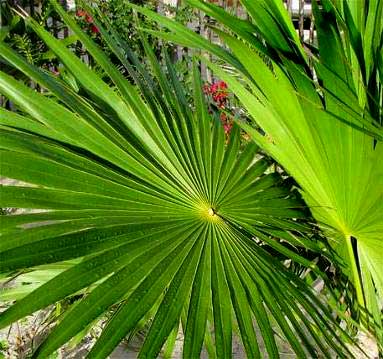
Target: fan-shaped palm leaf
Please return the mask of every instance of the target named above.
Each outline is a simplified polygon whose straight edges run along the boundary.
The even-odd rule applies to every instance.
[[[0,206],[41,209],[39,213],[1,217],[0,272],[7,273],[77,258],[81,260],[21,299],[0,315],[0,326],[4,327],[19,319],[66,297],[81,292],[86,294],[68,311],[33,356],[44,359],[116,304],[120,305],[90,353],[90,358],[103,358],[148,315],[154,311],[149,331],[140,352],[142,358],[156,357],[169,336],[182,324],[185,337],[183,353],[185,358],[199,357],[204,341],[210,341],[210,327],[214,329],[216,357],[231,357],[233,328],[237,326],[248,357],[260,357],[259,342],[263,342],[270,357],[279,357],[274,333],[279,330],[299,357],[316,356],[319,351],[329,358],[331,349],[344,357],[351,356],[343,342],[344,337],[328,309],[305,282],[282,265],[278,259],[267,251],[267,246],[320,274],[314,264],[299,255],[292,248],[301,246],[321,253],[322,246],[304,235],[308,227],[299,219],[305,217],[301,202],[287,182],[277,173],[264,174],[269,162],[257,153],[257,146],[250,144],[240,151],[239,128],[234,128],[227,147],[221,123],[210,118],[204,103],[198,72],[194,68],[194,91],[192,107],[188,104],[184,91],[168,62],[169,81],[148,48],[148,55],[157,79],[153,80],[136,61],[137,70],[129,69],[141,92],[123,78],[106,56],[56,4],[56,8],[112,82],[105,82],[60,42],[31,20],[26,20],[74,76],[82,92],[75,92],[60,80],[29,64],[4,43],[0,44],[1,57],[49,90],[54,98],[36,92],[0,71],[0,91],[23,110],[17,114],[1,109],[1,175],[20,180],[31,186],[5,186],[1,187]],[[111,37],[106,37],[118,56],[122,55]],[[275,237],[279,233],[288,247]]]
[[[383,165],[380,161],[383,155],[382,100],[383,2],[322,1],[320,8],[316,1],[312,2],[319,45],[318,49],[311,48],[315,53],[308,56],[300,42],[281,1],[241,1],[251,17],[249,21],[237,19],[219,7],[199,0],[188,1],[217,20],[228,29],[232,34],[215,29],[231,52],[210,44],[196,34],[172,21],[138,8],[137,10],[160,22],[171,31],[160,35],[167,39],[209,51],[234,66],[242,76],[243,81],[239,82],[211,63],[211,67],[231,86],[261,131],[245,124],[240,125],[250,133],[255,141],[279,162],[300,184],[305,199],[315,217],[323,227],[334,246],[345,262],[345,270],[354,282],[359,303],[373,313],[375,322],[381,327],[381,314],[378,308],[379,298],[383,298],[383,243],[382,239],[383,219]],[[313,63],[313,71],[309,66],[309,58]]]

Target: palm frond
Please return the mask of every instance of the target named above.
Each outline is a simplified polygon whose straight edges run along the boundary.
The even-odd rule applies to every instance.
[[[382,234],[383,222],[383,166],[380,160],[383,154],[382,101],[382,2],[322,1],[320,7],[316,1],[312,2],[318,39],[318,56],[312,55],[313,69],[308,66],[309,58],[298,39],[281,1],[241,1],[251,17],[249,21],[236,20],[217,6],[204,1],[190,0],[190,4],[202,10],[226,27],[228,31],[215,30],[230,50],[230,55],[221,55],[224,50],[206,46],[204,40],[190,30],[182,29],[187,35],[179,33],[182,27],[144,9],[133,7],[139,12],[159,22],[170,31],[158,35],[171,41],[185,43],[186,37],[188,46],[208,51],[237,68],[241,81],[229,75],[218,66],[210,63],[211,68],[230,85],[231,89],[239,98],[252,118],[254,126],[240,122],[241,127],[250,133],[256,143],[274,157],[299,184],[302,189],[303,197],[335,248],[344,260],[345,270],[355,285],[359,303],[373,314],[372,324],[381,334],[382,326],[379,302],[383,296],[383,278],[381,268],[383,248]],[[269,62],[263,61],[266,55]],[[380,333],[378,340],[383,340]]]
[[[0,196],[0,206],[37,209],[37,213],[1,217],[0,272],[7,274],[70,260],[77,260],[72,265],[22,298],[0,315],[0,327],[4,327],[21,318],[62,299],[80,292],[80,299],[62,318],[34,354],[34,358],[45,358],[86,328],[117,303],[118,307],[88,357],[105,358],[123,338],[132,333],[153,312],[149,329],[139,355],[143,358],[155,358],[181,322],[185,337],[183,353],[185,358],[198,357],[204,345],[211,349],[210,325],[214,330],[214,344],[217,358],[231,357],[233,332],[238,331],[248,357],[259,357],[262,341],[270,357],[279,357],[275,333],[280,331],[299,357],[337,354],[343,357],[353,357],[344,342],[348,336],[339,326],[330,309],[304,280],[287,268],[268,251],[268,247],[325,277],[316,266],[293,249],[304,244],[318,255],[327,253],[325,244],[311,238],[304,205],[291,184],[287,183],[279,173],[265,173],[269,163],[252,143],[240,151],[239,127],[234,127],[227,146],[222,125],[210,117],[204,99],[196,63],[194,67],[193,105],[187,102],[184,88],[178,80],[171,63],[167,61],[167,77],[142,37],[155,79],[132,58],[125,64],[137,86],[125,79],[107,57],[61,8],[54,3],[56,9],[109,78],[105,82],[61,43],[31,19],[26,19],[29,24],[76,79],[81,92],[76,92],[63,82],[29,63],[5,44],[0,42],[0,56],[49,91],[55,97],[48,97],[36,92],[0,71],[0,92],[13,101],[21,111],[17,114],[0,109],[1,151],[1,175],[28,183],[30,186],[2,186]],[[118,39],[105,36],[112,49],[120,58]],[[108,34],[101,26],[101,33]]]

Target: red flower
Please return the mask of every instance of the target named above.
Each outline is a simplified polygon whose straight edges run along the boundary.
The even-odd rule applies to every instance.
[[[93,25],[90,27],[91,32],[96,34],[100,32],[97,26]]]
[[[227,84],[223,81],[219,81],[218,83],[218,87],[221,89],[227,89]]]
[[[223,125],[225,134],[229,134],[231,132],[233,125],[230,123],[226,124]]]
[[[86,14],[85,17],[85,21],[88,23],[93,23],[93,19],[92,16],[91,16],[88,14]]]
[[[82,9],[78,9],[76,12],[76,16],[81,17],[82,17],[86,16],[87,13],[83,10]]]
[[[211,99],[215,106],[219,109],[225,110],[226,107],[228,103],[229,97],[228,99],[229,94],[227,90],[228,86],[227,85],[224,81],[218,81],[211,84],[205,83],[203,86],[203,92],[210,97],[211,95]],[[225,115],[226,114],[221,113],[220,116],[222,122],[224,123],[230,118]],[[229,129],[226,130],[229,131]]]

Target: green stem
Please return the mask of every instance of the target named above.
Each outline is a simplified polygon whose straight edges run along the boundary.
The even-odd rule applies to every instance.
[[[360,274],[357,265],[355,255],[352,244],[352,236],[346,236],[346,240],[348,253],[349,255],[351,268],[353,279],[354,284],[356,292],[357,299],[360,305],[364,307],[365,305],[364,297],[361,282]]]

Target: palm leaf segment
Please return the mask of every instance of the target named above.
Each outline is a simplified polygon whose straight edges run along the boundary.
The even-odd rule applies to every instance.
[[[88,357],[103,358],[143,320],[154,317],[140,353],[143,358],[156,357],[172,331],[177,331],[181,320],[185,337],[184,358],[199,357],[204,342],[218,358],[231,357],[232,333],[237,326],[248,357],[260,357],[260,351],[254,323],[271,358],[278,357],[275,333],[280,331],[300,358],[322,351],[328,357],[330,347],[341,355],[347,352],[331,314],[304,281],[289,271],[260,244],[267,244],[286,256],[317,271],[315,266],[275,239],[277,233],[293,246],[302,246],[319,252],[319,245],[299,234],[307,228],[296,220],[305,215],[298,208],[302,205],[277,173],[263,174],[269,165],[260,155],[256,158],[257,147],[251,143],[241,152],[238,127],[233,132],[228,146],[221,126],[210,119],[204,104],[198,72],[194,73],[194,105],[189,107],[183,90],[169,64],[170,81],[166,79],[152,53],[147,49],[161,91],[136,60],[136,72],[126,63],[141,90],[141,95],[116,69],[99,49],[55,3],[56,8],[112,81],[113,87],[106,83],[61,43],[30,19],[29,23],[73,75],[81,88],[82,96],[60,80],[29,64],[4,43],[0,44],[2,58],[50,91],[52,97],[35,92],[5,73],[0,72],[0,90],[24,112],[18,114],[1,109],[1,175],[24,181],[29,186],[2,186],[0,206],[37,209],[37,213],[1,217],[0,272],[12,274],[16,271],[72,259],[69,267],[22,299],[0,315],[0,323],[2,327],[66,297],[80,292],[86,294],[63,318],[36,352],[35,357],[44,358],[105,313],[113,305],[120,304]],[[100,27],[118,57],[120,46]],[[209,343],[214,328],[214,349]]]
[[[345,270],[355,285],[359,303],[373,313],[375,322],[381,327],[380,311],[378,304],[383,295],[382,265],[383,261],[383,167],[381,159],[383,155],[382,103],[383,49],[383,2],[321,1],[320,8],[314,0],[312,4],[315,17],[319,48],[305,48],[301,45],[292,23],[281,1],[241,1],[251,17],[249,21],[239,19],[227,13],[220,7],[197,0],[189,0],[190,4],[200,9],[226,27],[232,34],[215,29],[231,51],[212,44],[191,31],[174,22],[140,8],[136,9],[162,24],[171,31],[160,35],[166,39],[206,50],[233,66],[242,76],[241,83],[211,63],[211,68],[229,84],[254,120],[259,131],[243,123],[242,127],[251,134],[254,140],[273,157],[297,180],[303,191],[304,198],[318,222],[322,225],[333,245],[344,260]],[[310,60],[315,72],[309,68]]]

